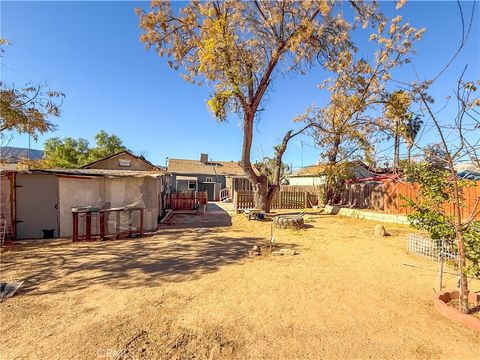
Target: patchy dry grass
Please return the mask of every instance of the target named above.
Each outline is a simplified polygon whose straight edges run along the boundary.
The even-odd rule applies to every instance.
[[[142,239],[72,244],[67,241],[33,242],[2,252],[2,280],[27,280],[19,295],[0,304],[1,318],[1,359],[36,358],[80,359],[95,358],[142,359],[229,358],[403,358],[440,358],[475,359],[480,352],[480,334],[452,323],[435,312],[432,305],[436,274],[436,264],[407,254],[405,235],[409,229],[399,225],[385,225],[391,236],[380,238],[372,236],[375,223],[326,215],[308,215],[306,229],[299,231],[280,230],[275,232],[276,243],[295,248],[299,255],[277,257],[263,256],[248,258],[247,253],[250,246],[266,244],[270,238],[270,222],[247,221],[242,215],[234,215],[231,227],[214,227],[202,234],[180,226],[167,226],[161,235]],[[447,286],[454,289],[456,278],[447,276]],[[201,226],[206,222],[200,217],[189,226]],[[480,283],[471,281],[471,290],[480,290]]]

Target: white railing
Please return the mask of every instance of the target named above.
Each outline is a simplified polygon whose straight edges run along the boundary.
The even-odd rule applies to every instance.
[[[220,190],[220,200],[222,201],[230,198],[230,189],[226,188]]]

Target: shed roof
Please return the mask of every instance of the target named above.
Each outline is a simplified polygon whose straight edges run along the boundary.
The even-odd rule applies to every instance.
[[[145,171],[123,170],[90,169],[84,169],[40,169],[20,170],[16,172],[20,173],[51,174],[58,175],[83,176],[106,177],[118,178],[121,177],[157,177],[165,175],[165,171]]]
[[[229,176],[238,176],[242,177],[246,176],[243,170],[240,166],[238,162],[230,161],[210,161],[205,164],[198,160],[174,159],[169,159],[167,170],[168,172],[178,174],[220,175]]]

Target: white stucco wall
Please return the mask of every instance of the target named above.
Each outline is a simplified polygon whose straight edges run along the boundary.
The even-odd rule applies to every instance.
[[[158,203],[158,197],[161,193],[157,193],[157,182],[160,180],[144,177],[146,178],[128,178],[106,179],[105,188],[105,197],[106,207],[120,207],[129,205],[133,207],[144,207],[144,230],[150,231],[156,229],[157,223],[157,218],[159,214]]]
[[[150,231],[155,230],[157,226],[157,218],[159,214],[159,197],[163,188],[160,179],[147,177],[141,178],[90,178],[82,179],[70,178],[59,178],[59,192],[60,236],[72,236],[72,219],[71,208],[79,206],[97,206],[101,208],[123,207],[129,205],[137,207],[144,207],[144,231]],[[110,219],[108,226],[110,231],[113,231],[113,219]],[[134,223],[139,224],[138,212],[136,212]],[[121,222],[127,222],[126,213],[122,217]]]
[[[325,183],[325,180],[323,176],[317,177],[310,176],[308,177],[291,177],[287,180],[289,180],[289,185],[303,185],[316,186],[321,185]]]
[[[104,207],[104,178],[59,178],[59,207],[60,229],[60,236],[72,236],[72,217],[71,208],[81,206],[91,206]]]

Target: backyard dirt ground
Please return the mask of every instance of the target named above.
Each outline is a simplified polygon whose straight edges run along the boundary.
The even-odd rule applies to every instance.
[[[2,250],[2,281],[26,280],[18,295],[0,303],[1,359],[183,359],[187,358],[318,359],[392,359],[478,359],[480,352],[480,333],[452,323],[437,313],[432,306],[437,264],[406,253],[406,236],[409,228],[387,223],[386,228],[391,236],[380,238],[372,236],[375,223],[331,215],[307,214],[307,227],[301,231],[280,230],[275,232],[275,242],[297,249],[299,255],[280,257],[262,256],[250,258],[246,254],[250,247],[268,242],[271,222],[248,221],[241,215],[230,215],[214,206],[206,216],[178,215],[161,228],[160,234],[148,238],[74,244],[67,240],[31,241]],[[447,288],[455,288],[455,276],[446,276]],[[480,291],[480,282],[471,281],[471,290]],[[209,227],[209,232],[195,232],[194,227]]]

